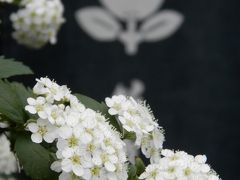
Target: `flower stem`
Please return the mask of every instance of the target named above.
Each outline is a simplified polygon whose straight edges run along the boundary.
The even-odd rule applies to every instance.
[[[136,54],[138,50],[138,46],[141,40],[140,35],[137,30],[137,22],[136,18],[130,17],[127,19],[126,30],[126,31],[121,34],[120,37],[120,41],[122,41],[125,46],[125,51],[126,49],[127,54],[132,55]]]

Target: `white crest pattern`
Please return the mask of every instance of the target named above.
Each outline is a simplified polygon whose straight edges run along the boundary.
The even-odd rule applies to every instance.
[[[78,10],[75,15],[78,23],[82,28],[87,33],[94,39],[100,41],[111,41],[118,40],[122,42],[128,55],[135,55],[138,51],[138,47],[141,42],[153,42],[163,40],[169,37],[176,32],[182,23],[184,18],[181,14],[175,11],[171,10],[163,10],[160,12],[156,12],[160,7],[163,4],[164,0],[100,0],[100,1],[106,9],[99,7],[95,6],[83,8]],[[123,22],[127,25],[125,27],[119,22]]]

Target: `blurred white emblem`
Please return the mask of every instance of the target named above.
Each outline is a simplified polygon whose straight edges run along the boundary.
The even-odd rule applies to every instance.
[[[130,86],[128,87],[126,86],[122,83],[121,82],[117,83],[113,92],[112,95],[121,95],[130,96],[134,98],[135,99],[143,99],[143,95],[145,91],[145,86],[144,82],[138,79],[133,79],[132,81],[131,79]]]
[[[179,13],[175,11],[171,10],[163,10],[160,12],[156,12],[162,4],[163,4],[164,0],[99,0],[105,7],[105,9],[100,7],[88,7],[80,9],[76,13],[76,19],[79,24],[90,36],[96,40],[103,41],[111,41],[118,40],[124,44],[127,54],[132,55],[136,54],[138,50],[138,47],[141,42],[153,42],[162,40],[167,38],[173,34],[179,28],[183,21],[183,16]]]

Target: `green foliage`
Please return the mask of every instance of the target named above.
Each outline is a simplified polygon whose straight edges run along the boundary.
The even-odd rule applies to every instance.
[[[4,81],[0,80],[0,113],[4,115],[6,117],[11,121],[17,123],[24,123],[26,119],[26,114],[24,110],[25,104],[26,106],[26,100],[28,96],[29,98],[32,94],[30,90],[25,88],[22,84],[14,82],[15,83],[9,83],[8,81]]]
[[[4,174],[0,174],[0,180],[16,180],[14,179],[21,180],[29,180],[29,178],[27,178],[23,175],[18,173],[15,173],[13,174],[8,175]]]
[[[81,94],[75,94],[81,103],[83,104],[88,108],[93,109],[93,110],[102,112],[104,110],[104,106],[103,108],[102,104],[91,98]]]
[[[136,138],[136,134],[133,132],[129,132],[125,130],[124,131],[124,139],[134,140],[135,142]]]
[[[57,174],[53,172],[50,168],[51,164],[53,161],[53,159],[50,152],[39,144],[33,143],[31,140],[29,135],[25,134],[20,134],[17,138],[15,145],[15,151],[20,162],[27,176],[31,177],[33,179],[37,180],[41,180],[56,179]]]
[[[32,70],[28,67],[24,65],[20,62],[15,61],[12,59],[7,59],[2,56],[0,56],[0,109],[1,116],[10,121],[14,123],[22,124],[26,121],[27,115],[24,109],[28,97],[32,96],[32,94],[31,90],[26,88],[20,83],[15,82],[11,83],[6,80],[1,80],[2,79],[8,78],[13,76],[20,75],[33,74]]]
[[[26,88],[23,84],[16,82],[12,82],[11,85],[14,90],[18,96],[19,97],[19,101],[22,105],[24,108],[27,104],[27,98],[32,97],[34,96],[31,88]]]
[[[137,180],[137,170],[135,165],[131,164],[129,164],[128,175],[128,180]]]
[[[145,165],[141,158],[137,157],[136,158],[135,162],[136,166],[136,173],[139,177],[145,170]]]
[[[144,163],[141,158],[137,157],[136,157],[135,161],[135,165],[133,164],[129,164],[128,175],[128,180],[138,180],[138,177],[145,171],[145,167]]]
[[[86,107],[100,112],[108,119],[109,123],[115,127],[117,131],[122,132],[121,128],[118,122],[115,117],[110,115],[108,112],[108,108],[104,102],[100,103],[93,99],[84,95],[80,94],[75,94],[81,103],[83,103]]]
[[[22,75],[33,74],[32,70],[31,69],[20,62],[15,61],[12,59],[6,59],[2,56],[0,56],[0,79],[7,78],[12,77],[10,76]]]

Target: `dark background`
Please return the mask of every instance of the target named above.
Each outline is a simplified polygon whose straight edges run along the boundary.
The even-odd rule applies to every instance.
[[[101,5],[97,0],[64,0],[66,21],[59,34],[57,46],[49,46],[37,51],[28,49],[18,45],[10,36],[11,29],[6,15],[11,9],[0,10],[6,27],[2,27],[0,46],[1,54],[20,60],[31,67],[36,73],[36,77],[47,76],[55,79],[59,84],[66,84],[75,92],[79,92],[102,101],[106,96],[110,96],[116,84],[120,81],[127,85],[131,79],[137,78],[145,82],[146,88],[144,96],[152,108],[161,125],[166,131],[166,137],[165,148],[184,150],[194,155],[205,153],[208,157],[208,161],[224,180],[240,180],[239,170],[240,136],[239,127],[240,115],[240,86],[239,82],[240,74],[240,60],[239,56],[240,44],[240,0],[166,0],[162,9],[173,9],[185,15],[185,21],[179,30],[168,39],[155,43],[144,43],[140,45],[139,53],[135,56],[127,56],[121,43],[117,42],[106,43],[93,40],[84,32],[80,28],[75,21],[74,12],[80,8],[92,5]],[[27,84],[33,86],[35,77],[26,77],[22,79]]]

